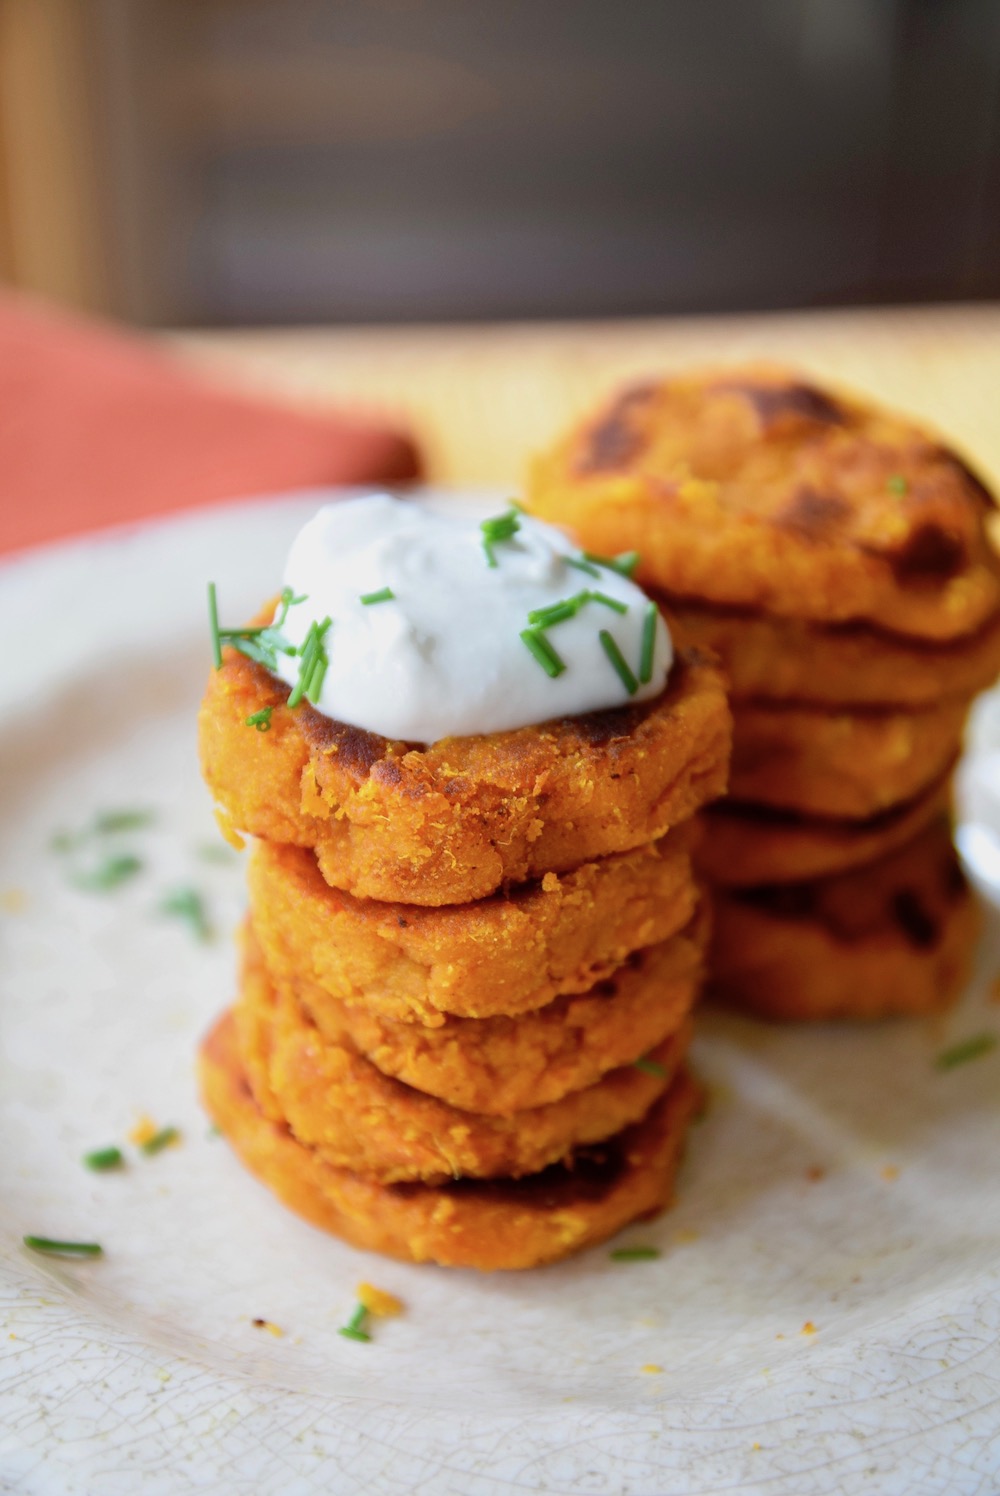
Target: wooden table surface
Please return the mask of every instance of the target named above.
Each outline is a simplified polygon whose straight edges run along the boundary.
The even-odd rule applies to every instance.
[[[424,446],[431,480],[450,485],[515,487],[529,457],[573,416],[620,382],[654,372],[702,363],[764,357],[777,359],[915,414],[945,432],[985,473],[1000,484],[1000,305],[980,305],[585,323],[191,332],[172,335],[173,346],[213,376],[317,407],[336,402],[386,412],[407,423]]]

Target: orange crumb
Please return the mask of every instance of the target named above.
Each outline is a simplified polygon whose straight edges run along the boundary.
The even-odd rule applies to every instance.
[[[679,1228],[674,1233],[674,1242],[679,1245],[693,1243],[698,1241],[700,1237],[700,1233],[692,1228]]]
[[[882,1179],[888,1181],[895,1180],[899,1175],[900,1170],[898,1166],[891,1164],[886,1164],[881,1168],[880,1173]]]
[[[11,887],[0,891],[0,909],[7,913],[15,914],[22,913],[27,903],[27,896],[23,889],[16,887]]]
[[[161,1129],[147,1114],[141,1114],[136,1123],[127,1135],[128,1141],[136,1146],[140,1147],[158,1134]]]
[[[817,1328],[811,1320],[807,1320],[802,1327],[801,1333],[804,1335],[813,1335],[817,1333]]]
[[[641,1371],[648,1374],[659,1374],[663,1372],[663,1366],[653,1363],[649,1363],[642,1366]]]
[[[544,874],[541,885],[544,892],[549,892],[556,891],[560,886],[560,882],[558,876],[554,873],[550,871]]]
[[[266,1330],[269,1333],[277,1338],[282,1337],[285,1333],[283,1329],[274,1323],[259,1317],[255,1317],[251,1322],[254,1327]]]
[[[367,1312],[378,1318],[394,1317],[402,1313],[405,1305],[399,1298],[366,1282],[362,1282],[357,1287],[356,1296]]]
[[[759,1441],[754,1441],[751,1447],[753,1451],[760,1451],[762,1446]]]
[[[776,1340],[782,1340],[786,1337],[781,1331],[775,1335]]]
[[[811,1165],[806,1170],[805,1176],[808,1181],[813,1182],[817,1182],[826,1177],[826,1170],[823,1166],[817,1165]]]
[[[230,818],[218,806],[214,812],[216,822],[225,841],[238,852],[244,850],[245,840],[235,828]]]

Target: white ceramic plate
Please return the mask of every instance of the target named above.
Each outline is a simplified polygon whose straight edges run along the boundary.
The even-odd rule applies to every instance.
[[[204,582],[215,577],[225,618],[241,619],[276,585],[285,546],[316,498],[237,506],[43,551],[0,571],[0,953],[2,1060],[0,1099],[0,1489],[49,1496],[176,1496],[180,1493],[463,1493],[636,1493],[994,1494],[1000,1482],[1000,1111],[1000,1052],[945,1074],[932,1067],[945,1043],[1000,1025],[987,988],[1000,967],[1000,933],[992,914],[978,981],[946,1023],[787,1031],[706,1015],[697,1054],[715,1103],[693,1135],[676,1210],[623,1238],[661,1247],[660,1261],[620,1264],[601,1247],[558,1269],[494,1277],[403,1266],[358,1253],[300,1223],[245,1174],[206,1123],[196,1099],[191,1062],[199,1035],[233,992],[230,931],[241,909],[241,868],[202,861],[198,849],[216,835],[195,762],[194,717],[208,661]],[[112,807],[153,808],[156,824],[124,839],[146,862],[141,874],[111,894],[78,891],[50,837]],[[1000,712],[986,704],[971,770],[966,844],[987,878],[1000,864],[996,794]],[[140,1112],[182,1128],[183,1144],[106,1176],[82,1168],[83,1151],[125,1137]],[[362,1278],[400,1294],[408,1308],[364,1346],[338,1336]],[[221,935],[207,946],[157,910],[165,889],[197,885]],[[25,1252],[24,1232],[101,1241],[103,1260],[64,1263]],[[257,1316],[283,1329],[280,1339],[251,1324]]]

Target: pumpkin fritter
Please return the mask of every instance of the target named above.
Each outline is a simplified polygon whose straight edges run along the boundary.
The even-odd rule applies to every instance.
[[[590,1086],[548,1104],[499,1118],[458,1109],[386,1076],[347,1042],[336,1043],[320,1034],[287,986],[277,989],[271,984],[252,940],[245,945],[240,995],[235,1011],[240,1050],[254,1094],[267,1116],[287,1122],[294,1136],[334,1166],[353,1169],[385,1183],[420,1180],[432,1183],[460,1177],[517,1177],[537,1171],[566,1157],[574,1148],[599,1142],[641,1118],[666,1088],[691,1039],[688,1022],[651,1052],[649,1069],[630,1064],[612,1071]]]
[[[666,939],[689,922],[698,897],[691,876],[690,849],[695,839],[694,824],[687,822],[656,843],[611,856],[469,904],[431,908],[358,899],[325,883],[309,850],[259,841],[250,856],[248,878],[255,930],[273,977],[292,982],[307,978],[337,1002],[357,1005],[374,1018],[441,1026],[447,1014],[483,1019],[499,1014],[512,1015],[542,1007],[561,994],[582,992],[613,972],[632,951]]]
[[[730,792],[733,800],[806,815],[869,818],[916,797],[945,773],[954,758],[967,711],[967,702],[954,698],[922,711],[860,711],[748,702],[736,705]]]
[[[866,820],[802,816],[729,801],[705,810],[705,833],[697,852],[699,872],[717,887],[743,887],[806,880],[863,865],[905,843],[951,804],[951,771],[917,798]]]
[[[642,557],[637,579],[679,599],[705,601],[823,622],[866,620],[914,638],[951,641],[975,632],[1000,611],[1000,567],[985,524],[995,513],[991,495],[959,456],[910,421],[845,396],[832,394],[777,366],[754,365],[679,375],[627,388],[535,461],[527,503],[534,515],[568,527],[587,550],[607,554],[635,548]]]
[[[461,1180],[438,1186],[419,1184],[383,1185],[345,1169],[334,1168],[296,1140],[285,1125],[266,1119],[254,1101],[238,1055],[232,1017],[226,1013],[205,1039],[199,1054],[199,1079],[206,1109],[249,1170],[293,1210],[317,1226],[363,1248],[405,1260],[484,1270],[524,1269],[555,1261],[614,1234],[632,1220],[654,1215],[668,1206],[688,1124],[701,1103],[701,1092],[684,1070],[641,1122],[594,1149],[576,1151],[566,1162],[518,1180]]]
[[[228,649],[221,669],[212,673],[200,715],[200,749],[204,775],[228,826],[269,840],[313,847],[326,882],[362,897],[435,906],[484,898],[505,884],[521,882],[655,840],[724,790],[732,727],[720,671],[696,652],[676,658],[664,693],[650,702],[500,733],[448,739],[423,747],[393,742],[324,717],[307,705],[287,709],[288,687],[248,659]],[[245,725],[248,717],[271,707],[270,730],[258,733]]]
[[[838,876],[812,882],[718,894],[717,933],[712,952],[712,995],[759,1016],[783,1020],[868,1019],[933,1012],[955,1001],[968,978],[979,915],[950,841],[948,821],[937,821],[912,841],[880,861]]]
[[[542,1008],[514,1017],[446,1018],[436,1027],[391,1020],[369,1006],[339,1002],[310,979],[271,975],[278,987],[288,980],[296,998],[324,1038],[357,1049],[383,1073],[463,1110],[502,1116],[541,1106],[597,1082],[605,1073],[646,1053],[680,1027],[693,1005],[700,986],[708,920],[703,909],[686,930],[661,944],[633,952],[619,968],[584,993],[558,997]]]
[[[976,632],[949,643],[936,644],[857,624],[823,626],[813,622],[668,600],[662,594],[657,598],[675,639],[683,645],[716,651],[732,686],[732,699],[782,700],[812,705],[929,707],[948,697],[969,697],[990,686],[1000,672],[1000,614],[993,616]]]

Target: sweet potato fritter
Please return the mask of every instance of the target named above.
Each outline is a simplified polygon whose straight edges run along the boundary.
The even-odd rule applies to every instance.
[[[340,1003],[314,982],[288,973],[276,979],[278,985],[289,982],[299,1003],[326,1039],[355,1048],[384,1073],[461,1109],[499,1116],[541,1106],[595,1083],[607,1072],[648,1052],[679,1028],[693,1005],[700,986],[708,920],[701,911],[689,927],[666,942],[633,952],[623,964],[585,993],[558,997],[540,1009],[514,1017],[448,1018],[432,1029],[412,1022],[397,1022],[366,1005]]]
[[[290,1208],[314,1224],[358,1246],[405,1260],[485,1270],[524,1269],[554,1261],[610,1236],[631,1221],[658,1213],[671,1202],[674,1176],[690,1120],[700,1104],[700,1090],[683,1071],[642,1122],[595,1149],[578,1152],[564,1164],[518,1180],[462,1180],[436,1187],[419,1184],[385,1185],[329,1164],[296,1141],[286,1126],[267,1120],[255,1103],[239,1059],[232,1018],[227,1013],[204,1040],[199,1057],[200,1084],[206,1108],[247,1167]]]
[[[631,1064],[606,1074],[594,1084],[551,1103],[501,1118],[460,1110],[386,1076],[348,1044],[330,1042],[312,1024],[289,988],[274,989],[252,941],[245,944],[240,996],[235,1011],[240,1050],[254,1094],[267,1115],[287,1122],[296,1138],[334,1166],[364,1173],[385,1183],[417,1180],[434,1183],[457,1177],[520,1177],[562,1160],[576,1147],[597,1143],[639,1120],[666,1088],[681,1063],[691,1035],[688,1022],[651,1052],[649,1069]]]
[[[467,1018],[512,1015],[542,1007],[561,994],[583,992],[615,970],[632,951],[666,939],[688,923],[696,903],[689,850],[695,838],[690,822],[655,843],[617,854],[472,903],[432,909],[356,898],[325,883],[309,850],[260,842],[252,850],[248,875],[253,922],[273,976],[293,983],[305,975],[334,999],[390,1020],[440,1026],[448,1013]]]
[[[734,708],[735,729],[730,791],[734,800],[808,815],[867,818],[914,799],[946,772],[957,752],[968,707],[964,700],[952,698],[934,707],[919,711],[862,711],[744,702]]]
[[[813,882],[719,894],[711,993],[726,1002],[765,1017],[785,1020],[868,1019],[933,1012],[954,1002],[968,978],[979,917],[951,843],[948,821],[939,821],[885,859],[844,874]]]
[[[991,685],[1000,673],[1000,614],[992,616],[980,630],[950,643],[935,644],[856,624],[825,627],[819,624],[743,611],[686,604],[670,604],[659,598],[675,639],[685,645],[716,651],[729,679],[735,704],[746,699],[788,701],[806,705],[930,707],[949,697],[968,698]]]
[[[864,619],[912,637],[950,641],[975,632],[1000,610],[1000,567],[985,522],[996,515],[990,494],[957,454],[907,420],[807,383],[794,373],[765,364],[679,375],[626,389],[537,460],[530,480],[528,506],[537,516],[569,527],[585,548],[604,554],[635,548],[642,557],[638,579],[681,601],[705,601],[826,622]]]
[[[917,798],[866,820],[800,816],[728,801],[705,811],[705,833],[697,852],[699,872],[717,887],[741,887],[802,881],[860,866],[907,842],[951,804],[951,770]]]
[[[323,717],[307,705],[288,710],[288,688],[257,665],[227,649],[223,668],[212,673],[200,715],[202,771],[229,825],[266,839],[313,847],[326,882],[362,897],[435,906],[483,898],[505,884],[521,882],[657,839],[724,790],[732,727],[720,671],[693,653],[676,659],[665,692],[650,702],[501,733],[446,739],[423,748],[391,741]],[[273,707],[269,732],[247,729],[246,718]]]

